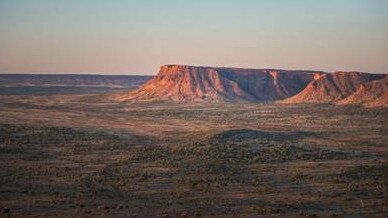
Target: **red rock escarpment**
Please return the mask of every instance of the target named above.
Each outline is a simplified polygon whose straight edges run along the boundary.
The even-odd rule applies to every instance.
[[[114,98],[121,100],[165,100],[188,101],[237,101],[241,100],[250,101],[270,101],[284,99],[294,95],[298,93],[305,88],[307,84],[315,78],[321,76],[323,72],[307,71],[291,71],[264,69],[215,68],[211,67],[181,66],[183,65],[166,65],[161,67],[159,73],[151,80],[134,92],[119,95]]]
[[[376,106],[388,106],[387,91],[387,75],[381,74],[372,74],[356,72],[343,72],[327,73],[316,71],[293,71],[266,69],[249,69],[204,67],[177,65],[166,65],[161,67],[159,73],[152,79],[135,91],[118,94],[113,97],[117,100],[152,101],[159,100],[188,101],[253,101],[257,102],[276,101],[289,104],[302,103],[324,103],[347,104],[360,104],[373,107]]]

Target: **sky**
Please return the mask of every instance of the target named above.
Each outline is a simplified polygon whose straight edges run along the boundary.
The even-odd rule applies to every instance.
[[[388,0],[382,0],[148,0],[0,0],[0,73],[69,73],[102,74],[156,74],[162,64],[172,64],[256,68],[307,69],[329,71],[359,71],[375,73],[388,73]]]

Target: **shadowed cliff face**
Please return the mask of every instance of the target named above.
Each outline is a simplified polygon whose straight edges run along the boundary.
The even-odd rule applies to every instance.
[[[241,100],[250,101],[270,101],[282,99],[295,95],[303,89],[315,77],[320,76],[324,73],[319,72],[305,71],[290,71],[261,69],[263,70],[253,69],[223,68],[201,67],[173,65],[167,65],[161,67],[157,76],[135,91],[128,94],[117,96],[116,99],[125,100],[133,99],[134,100],[166,100],[189,101],[237,101]]]

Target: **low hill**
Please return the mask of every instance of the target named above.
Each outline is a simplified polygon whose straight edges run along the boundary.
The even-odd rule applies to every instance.
[[[365,106],[374,107],[388,106],[388,76],[386,76],[382,79],[373,81],[363,84],[361,84],[353,94],[346,98],[338,102],[340,104],[361,104]]]
[[[326,74],[319,78],[315,80],[310,82],[305,89],[296,95],[289,98],[282,102],[289,103],[324,103],[335,102],[343,99],[349,96],[355,92],[359,85],[375,80],[380,79],[384,77],[384,75],[362,73],[358,72],[337,72],[330,74]]]

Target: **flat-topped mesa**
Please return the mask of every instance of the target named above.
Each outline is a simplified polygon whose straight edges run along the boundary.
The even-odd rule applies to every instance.
[[[324,74],[323,72],[311,71],[291,71],[268,69],[249,69],[216,67],[208,67],[177,65],[165,65],[160,68],[159,73],[151,80],[135,91],[124,95],[116,96],[116,99],[123,100],[164,100],[187,101],[270,101],[284,99],[300,92],[311,81],[318,75]]]
[[[251,69],[216,67],[186,66],[188,65],[163,65],[156,76],[138,89],[128,93],[113,95],[115,100],[152,101],[166,100],[173,101],[251,101],[258,102],[277,101],[280,103],[324,103],[347,104],[360,104],[372,106],[388,106],[387,93],[387,75],[383,74],[372,74],[356,72],[342,72],[328,73],[317,71],[313,71],[293,70],[293,71],[270,69]]]

